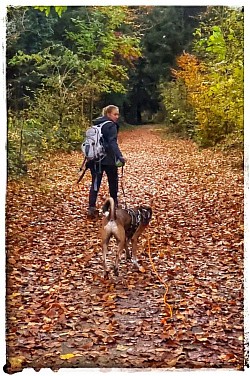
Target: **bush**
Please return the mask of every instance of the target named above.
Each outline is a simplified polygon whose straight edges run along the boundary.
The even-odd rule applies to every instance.
[[[181,80],[177,80],[168,83],[164,85],[163,83],[161,86],[161,90],[162,100],[166,110],[166,123],[168,130],[172,133],[176,133],[180,136],[184,138],[192,138],[194,135],[194,129],[196,124],[195,115],[192,107],[188,104],[187,99],[186,90],[184,85]]]
[[[82,141],[84,132],[88,125],[86,119],[82,119],[78,111],[70,111],[62,116],[61,115],[59,106],[56,107],[55,98],[46,99],[46,97],[38,96],[36,101],[30,105],[28,109],[21,111],[17,114],[9,112],[8,121],[8,173],[16,175],[27,172],[28,164],[35,159],[44,158],[49,153],[58,149],[66,151],[74,150],[79,148]]]

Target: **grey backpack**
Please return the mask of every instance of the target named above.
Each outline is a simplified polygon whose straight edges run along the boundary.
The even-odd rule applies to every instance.
[[[87,160],[90,160],[98,162],[102,160],[106,155],[106,154],[102,132],[102,126],[110,121],[109,120],[104,122],[97,125],[93,125],[89,128],[86,130],[85,139],[81,146],[83,153]]]

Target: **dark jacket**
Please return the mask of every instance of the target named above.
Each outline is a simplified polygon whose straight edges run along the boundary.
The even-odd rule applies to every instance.
[[[105,148],[107,153],[107,155],[101,162],[101,164],[106,165],[115,165],[117,159],[121,160],[123,163],[124,159],[118,145],[117,140],[117,136],[119,128],[118,124],[114,122],[105,116],[101,116],[103,117],[99,117],[93,121],[93,124],[96,125],[100,124],[106,121],[108,121],[108,123],[104,124],[102,128],[102,132],[104,141]]]

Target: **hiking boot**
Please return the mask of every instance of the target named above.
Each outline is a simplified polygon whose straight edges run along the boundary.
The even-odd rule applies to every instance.
[[[89,207],[87,214],[87,218],[92,219],[98,218],[99,214],[98,210],[94,207]]]

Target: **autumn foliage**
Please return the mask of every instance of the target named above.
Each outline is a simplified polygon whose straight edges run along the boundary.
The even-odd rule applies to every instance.
[[[6,261],[7,273],[7,372],[15,372],[28,367],[57,369],[63,367],[100,367],[213,368],[244,369],[243,322],[243,178],[241,170],[235,168],[234,159],[209,150],[199,152],[193,142],[177,140],[163,140],[159,135],[160,129],[144,127],[122,132],[120,139],[120,145],[127,159],[124,175],[120,182],[124,189],[125,198],[120,185],[120,204],[132,207],[140,203],[150,203],[153,199],[153,218],[146,233],[139,242],[138,256],[146,272],[140,273],[122,256],[119,278],[111,274],[109,280],[102,279],[103,273],[99,232],[100,220],[88,221],[86,217],[90,176],[88,172],[80,185],[76,185],[77,170],[81,162],[81,153],[55,154],[50,160],[30,165],[28,177],[21,181],[9,180],[7,195],[7,257]],[[107,194],[107,183],[105,179],[97,202],[100,209]],[[115,241],[111,241],[111,246],[107,258],[110,265],[114,262]]]
[[[225,7],[213,7],[203,16],[204,20],[200,24],[195,33],[195,41],[192,54],[185,52],[176,59],[176,68],[171,71],[175,82],[162,84],[162,91],[163,101],[167,111],[167,122],[169,126],[176,124],[175,129],[178,133],[187,129],[186,135],[193,138],[202,146],[214,146],[222,143],[226,146],[243,148],[243,112],[244,100],[243,95],[244,91],[243,86],[243,60],[244,56],[243,43],[244,39],[243,28],[244,23],[242,10]]]
[[[171,70],[172,74],[177,80],[179,79],[183,80],[186,90],[187,99],[191,104],[193,106],[197,109],[201,100],[201,96],[205,89],[204,83],[205,81],[204,77],[205,69],[205,65],[200,61],[199,61],[197,57],[188,53],[184,53],[177,58],[177,64],[179,68],[178,70],[174,69]],[[204,119],[206,122],[206,119],[198,118],[200,124],[204,124]]]

